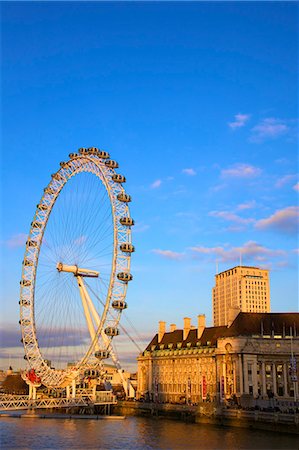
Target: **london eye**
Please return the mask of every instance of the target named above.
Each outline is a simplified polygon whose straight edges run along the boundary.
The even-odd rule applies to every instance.
[[[20,323],[26,360],[31,370],[42,384],[51,388],[66,387],[89,370],[98,375],[103,371],[104,361],[111,357],[117,366],[118,361],[111,342],[119,333],[119,322],[123,311],[127,308],[126,297],[128,284],[133,278],[130,270],[131,254],[135,251],[131,239],[131,228],[134,224],[128,205],[132,198],[124,190],[125,177],[117,172],[118,163],[110,158],[108,153],[93,147],[79,149],[78,153],[70,153],[68,161],[60,163],[60,169],[53,174],[37,206],[27,239],[20,284]]]

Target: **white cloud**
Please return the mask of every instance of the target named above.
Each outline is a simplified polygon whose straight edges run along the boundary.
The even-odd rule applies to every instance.
[[[294,190],[298,192],[299,192],[299,182],[297,182],[293,187]]]
[[[266,230],[271,230],[278,231],[283,233],[296,234],[298,230],[299,212],[299,207],[295,206],[292,206],[279,210],[278,210],[273,214],[267,218],[259,220],[255,225],[257,229]]]
[[[290,182],[295,179],[296,179],[297,175],[295,174],[288,174],[278,179],[276,183],[275,182],[275,187],[280,188],[282,187],[286,184]]]
[[[10,248],[16,248],[25,246],[27,235],[24,233],[20,233],[13,235],[10,239],[6,241],[6,245]]]
[[[179,260],[183,258],[184,254],[182,253],[180,253],[169,250],[153,249],[152,252],[161,256],[168,259],[175,260]]]
[[[249,164],[242,163],[238,163],[226,169],[223,169],[221,172],[222,177],[243,178],[253,178],[258,176],[263,172],[260,168],[253,166]]]
[[[248,114],[239,114],[241,113],[234,115],[235,120],[232,122],[228,123],[229,127],[234,130],[242,127],[247,123],[250,118],[250,115]]]
[[[209,216],[215,217],[228,221],[233,222],[238,224],[243,225],[250,223],[254,221],[254,219],[248,218],[243,218],[231,212],[227,211],[211,211],[209,214]]]
[[[240,256],[241,255],[243,259],[256,261],[260,263],[265,262],[274,258],[285,256],[286,252],[282,250],[276,250],[270,249],[256,242],[252,241],[247,241],[243,246],[237,247],[206,247],[200,246],[192,247],[191,249],[195,254],[208,255],[212,256],[213,258],[217,257],[222,262],[239,262]]]
[[[162,180],[159,179],[155,181],[150,185],[151,190],[152,189],[156,189],[160,187],[162,183]]]
[[[250,140],[253,142],[260,143],[266,140],[272,140],[284,135],[290,131],[289,125],[288,127],[284,121],[274,118],[264,118],[261,122],[251,129],[251,136]]]
[[[182,172],[183,173],[190,176],[194,176],[196,175],[196,171],[192,168],[185,168],[187,169],[183,169]]]
[[[240,203],[237,207],[237,210],[243,210],[252,209],[256,207],[256,201],[254,200],[246,202],[245,202],[241,204]]]

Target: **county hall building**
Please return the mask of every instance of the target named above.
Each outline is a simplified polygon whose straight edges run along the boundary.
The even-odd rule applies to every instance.
[[[299,313],[246,313],[240,312],[229,326],[205,327],[204,316],[198,316],[198,327],[191,327],[191,318],[184,318],[184,329],[176,329],[174,324],[167,332],[165,322],[159,322],[159,330],[142,354],[138,358],[138,376],[137,397],[152,401],[182,403],[196,403],[206,400],[240,399],[245,396],[262,399],[275,398],[290,400],[298,399],[298,369],[296,365],[299,355]]]

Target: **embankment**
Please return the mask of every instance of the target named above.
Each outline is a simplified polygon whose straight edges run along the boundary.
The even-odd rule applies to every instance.
[[[257,429],[296,434],[299,434],[299,414],[289,414],[278,412],[251,411],[238,409],[229,409],[210,403],[203,403],[197,406],[187,405],[165,404],[125,401],[122,401],[112,408],[114,414],[143,416],[162,417],[193,422],[200,424],[207,424],[232,427],[240,427]]]

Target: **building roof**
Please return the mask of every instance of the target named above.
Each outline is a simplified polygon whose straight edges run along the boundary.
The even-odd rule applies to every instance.
[[[158,334],[156,334],[146,348],[146,351],[151,351],[153,347],[157,350],[162,344],[166,349],[170,343],[176,349],[180,343],[182,348],[187,348],[191,343],[191,348],[198,345],[205,346],[216,346],[217,339],[224,337],[251,336],[255,335],[282,336],[291,335],[299,337],[299,313],[252,313],[240,312],[235,319],[231,326],[226,326],[210,327],[205,328],[199,339],[197,335],[197,329],[191,329],[184,341],[183,336],[183,329],[178,329],[172,332],[165,332],[160,343],[158,343]]]

